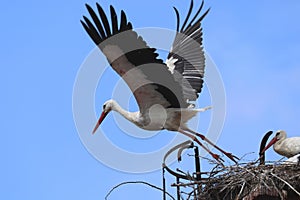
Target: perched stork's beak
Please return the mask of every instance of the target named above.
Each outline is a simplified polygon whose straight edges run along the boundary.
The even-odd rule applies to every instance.
[[[94,134],[102,122],[105,118],[109,112],[103,111],[98,121],[93,130],[92,134]]]
[[[275,143],[278,141],[277,137],[274,137],[269,143],[261,152],[262,153],[263,153]]]

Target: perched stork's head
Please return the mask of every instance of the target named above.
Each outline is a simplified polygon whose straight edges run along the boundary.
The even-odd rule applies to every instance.
[[[275,136],[264,149],[263,149],[261,153],[263,153],[274,144],[278,141],[286,138],[286,132],[282,130],[278,130],[280,131],[277,131]]]
[[[277,142],[279,140],[285,139],[287,136],[285,131],[283,130],[279,130],[276,132],[276,136],[275,137],[277,138]]]
[[[109,100],[107,101],[103,104],[103,108],[102,113],[96,125],[95,124],[95,128],[94,128],[92,133],[94,134],[102,122],[109,112],[113,109],[114,105],[114,101],[113,100]]]

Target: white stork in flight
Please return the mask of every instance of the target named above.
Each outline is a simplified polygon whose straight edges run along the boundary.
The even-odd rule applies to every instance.
[[[288,158],[290,158],[285,162],[290,162],[299,163],[300,161],[300,137],[295,137],[287,138],[287,135],[285,131],[281,130],[280,130],[278,131],[277,131],[275,136],[269,143],[262,151],[262,153],[264,152],[273,145],[273,148],[275,152],[279,154]]]
[[[201,22],[208,12],[209,8],[201,17],[199,14],[203,6],[203,2],[192,19],[189,21],[193,8],[193,0],[192,0],[190,6],[188,13],[181,28],[179,29],[180,18],[178,10],[174,7],[177,19],[177,32],[170,52],[166,63],[157,58],[156,48],[150,48],[142,38],[133,29],[132,24],[128,21],[123,9],[119,20],[114,8],[110,5],[110,19],[99,4],[96,4],[97,10],[94,11],[87,3],[86,7],[91,17],[92,21],[84,16],[81,22],[84,28],[94,42],[104,54],[111,66],[123,79],[132,91],[140,110],[137,112],[129,112],[120,107],[116,101],[110,100],[104,103],[102,113],[93,131],[94,134],[101,123],[110,111],[114,110],[139,127],[146,130],[159,130],[166,129],[172,131],[177,131],[189,137],[196,142],[212,155],[219,162],[224,160],[218,155],[213,153],[196,138],[199,137],[209,143],[235,162],[237,157],[223,150],[211,142],[203,135],[192,130],[187,127],[186,123],[199,112],[203,112],[211,107],[195,109],[192,102],[197,100],[198,95],[201,91],[203,84],[205,61],[204,53],[202,45],[202,33]]]

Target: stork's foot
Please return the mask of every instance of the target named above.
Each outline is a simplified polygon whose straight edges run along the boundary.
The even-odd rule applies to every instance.
[[[240,159],[239,158],[231,153],[229,153],[220,148],[210,141],[203,135],[199,133],[194,133],[195,135],[199,137],[203,140],[207,142],[214,147],[220,151],[230,159],[237,164],[239,162],[235,161]]]
[[[218,161],[221,162],[221,161],[224,162],[224,161],[220,156],[220,155],[212,153],[211,152],[212,157]]]
[[[239,163],[236,160],[239,160],[239,158],[231,153],[228,153],[228,152],[223,152],[227,157],[237,164]],[[235,159],[237,159],[235,160]]]
[[[204,112],[208,110],[212,109],[212,106],[206,106],[208,107],[200,108],[199,110],[200,112]]]

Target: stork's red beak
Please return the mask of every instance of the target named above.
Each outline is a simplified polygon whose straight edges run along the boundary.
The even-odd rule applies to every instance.
[[[263,153],[275,143],[278,141],[277,137],[274,137],[262,151],[261,153]]]
[[[93,130],[92,134],[94,134],[102,122],[105,118],[107,116],[108,112],[103,111],[98,121]]]

